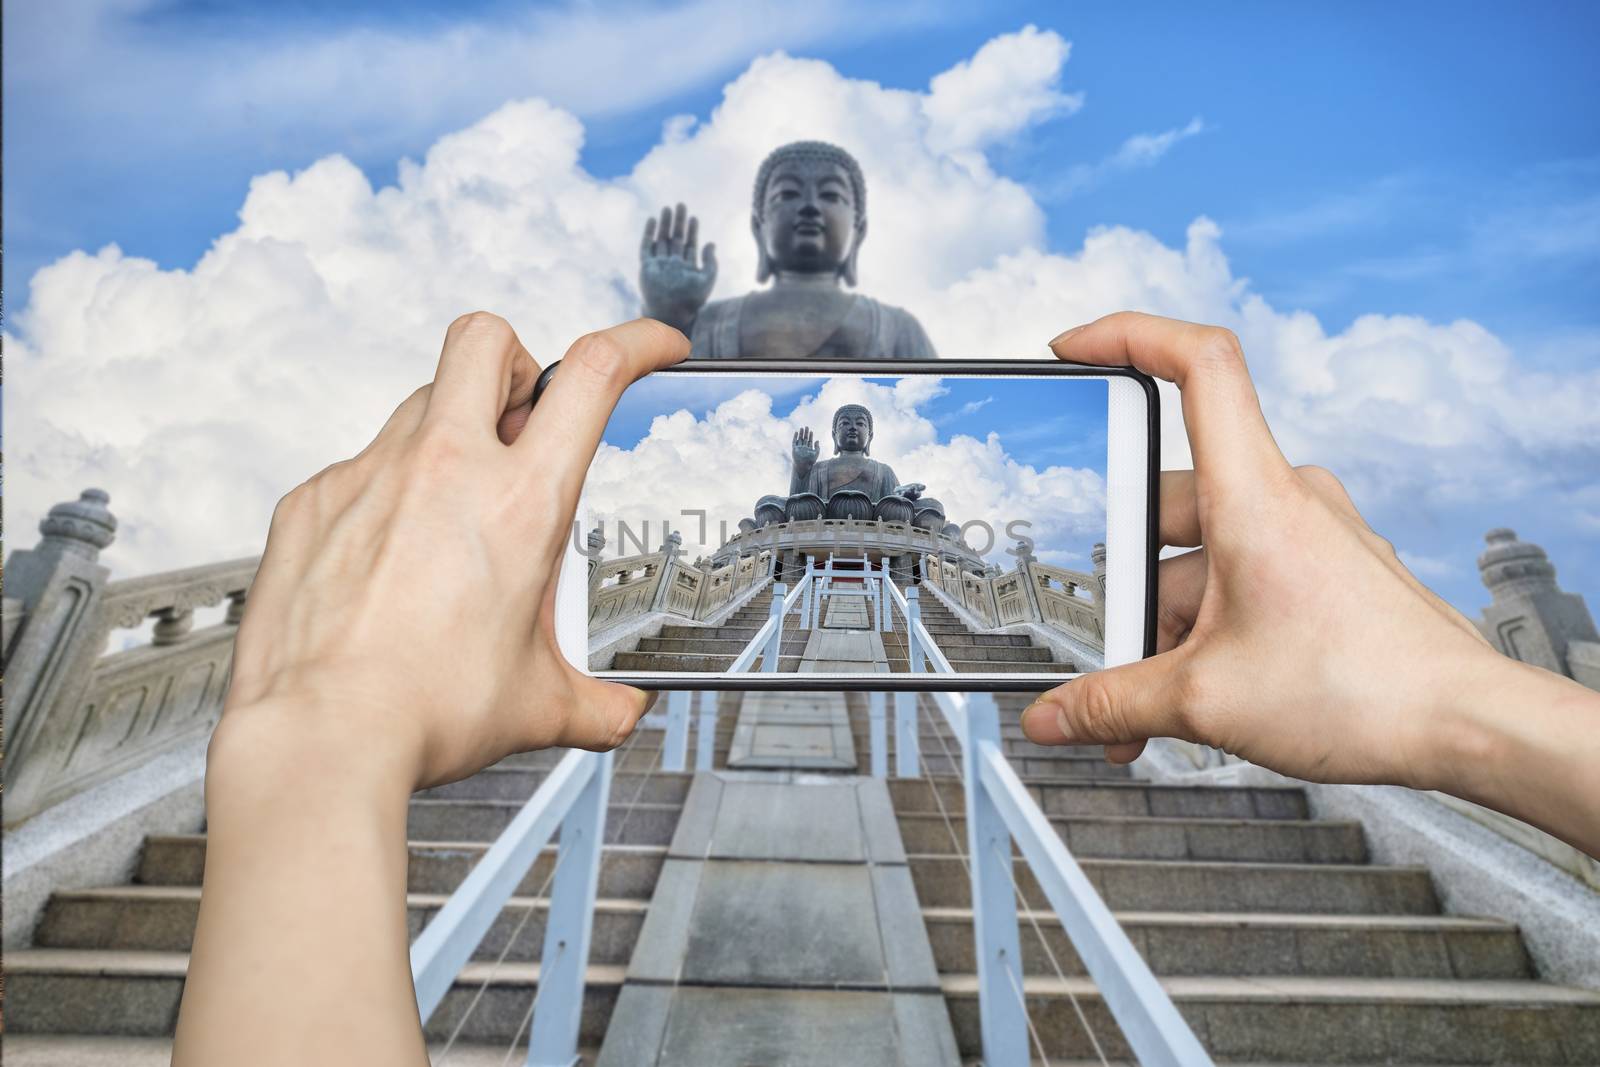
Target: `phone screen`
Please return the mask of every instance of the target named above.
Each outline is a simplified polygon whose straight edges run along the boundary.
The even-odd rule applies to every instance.
[[[627,389],[610,420],[588,476],[572,539],[586,560],[588,669],[605,677],[776,675],[840,680],[887,675],[955,675],[1023,682],[1097,670],[1106,664],[1111,385],[1128,384],[1089,375],[707,373],[652,374]]]

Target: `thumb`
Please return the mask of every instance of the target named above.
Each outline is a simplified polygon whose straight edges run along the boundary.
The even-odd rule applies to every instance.
[[[1136,757],[1149,736],[1180,736],[1182,711],[1174,678],[1178,649],[1143,661],[1085,674],[1041,695],[1023,711],[1021,721],[1024,736],[1038,745],[1104,745],[1113,762],[1127,762]]]
[[[573,704],[558,744],[568,747],[600,751],[615,749],[632,733],[638,722],[655,702],[657,693],[577,674]]]

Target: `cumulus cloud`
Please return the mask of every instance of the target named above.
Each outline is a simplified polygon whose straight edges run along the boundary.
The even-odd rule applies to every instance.
[[[23,538],[47,507],[92,483],[108,489],[124,527],[106,559],[121,573],[139,573],[259,550],[275,499],[323,465],[358,451],[407,392],[431,376],[444,326],[458,313],[484,306],[506,315],[541,362],[554,358],[582,331],[636,314],[637,241],[645,218],[663,202],[686,200],[722,255],[717,297],[754,287],[755,251],[749,235],[750,181],[763,154],[790,138],[827,138],[857,153],[868,177],[869,234],[861,256],[862,290],[916,312],[944,357],[1044,356],[1043,342],[1064,327],[1124,307],[1228,325],[1243,337],[1274,431],[1294,461],[1327,463],[1354,481],[1362,506],[1426,507],[1429,501],[1502,500],[1574,483],[1570,473],[1600,467],[1600,373],[1555,378],[1531,372],[1482,325],[1373,315],[1332,334],[1311,314],[1272,307],[1230,268],[1217,225],[1199,218],[1178,248],[1131,227],[1097,227],[1069,252],[1045,247],[1043,209],[1023,185],[995,171],[983,149],[1075,106],[1060,86],[1067,45],[1050,32],[1026,30],[996,40],[919,92],[844,77],[826,63],[775,53],[752,62],[703,121],[676,120],[629,174],[601,181],[580,166],[583,125],[571,114],[535,99],[510,103],[438,143],[379,189],[341,156],[255,179],[233,228],[189,270],[163,270],[111,247],[66,256],[34,276],[30,305],[8,338],[12,537]],[[986,442],[971,440],[964,459],[1008,494],[1085,493],[1009,470]],[[1178,404],[1168,391],[1164,443],[1167,466],[1187,462]],[[755,434],[756,411],[718,408],[728,434]],[[934,438],[895,441],[909,461]]]

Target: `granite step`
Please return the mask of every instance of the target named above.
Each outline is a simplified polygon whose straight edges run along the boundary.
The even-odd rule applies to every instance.
[[[1516,925],[1493,919],[1453,916],[1327,915],[1284,913],[1123,911],[1115,917],[1156,975],[1279,975],[1461,979],[1530,979],[1535,977]],[[1069,977],[1086,972],[1053,911],[1019,909],[1022,952],[1026,974],[1052,975],[1058,965]],[[940,973],[962,973],[975,971],[972,911],[964,908],[923,908],[923,914]]]
[[[190,952],[202,893],[199,886],[123,886],[54,892],[35,932],[33,948]],[[534,961],[540,956],[549,901],[543,897],[513,896],[474,952],[474,959],[496,959],[505,951],[509,960]],[[596,899],[590,963],[627,965],[645,917],[647,902],[641,899],[607,899]],[[408,939],[415,940],[449,897],[445,893],[407,893]],[[512,931],[520,930],[508,949]]]
[[[1441,909],[1426,867],[1357,865],[1085,858],[1079,864],[1109,907],[1117,910],[1200,912],[1236,911],[1284,913],[1434,915]],[[970,882],[962,858],[952,854],[913,854],[908,858],[919,901],[925,907],[971,907]],[[1027,864],[1019,859],[1013,866],[1014,879],[1025,900],[1036,903],[1046,899]]]
[[[170,1037],[130,1037],[51,1034],[7,1034],[4,1043],[5,1063],[10,1067],[170,1067],[173,1043]],[[434,1040],[428,1046],[430,1061],[440,1067],[506,1067],[508,1044]],[[581,1046],[578,1051],[581,1063],[594,1063],[599,1048]],[[526,1038],[517,1043],[510,1062],[522,1064],[526,1059]]]
[[[1204,1045],[1218,1061],[1251,1060],[1303,1063],[1376,1063],[1593,1065],[1600,1062],[1600,992],[1529,981],[1474,981],[1407,978],[1244,977],[1215,975],[1166,977],[1162,984]],[[1127,1058],[1132,1055],[1094,984],[1084,977],[1028,976],[1023,982],[1029,1017],[1047,1058],[1096,1056],[1074,1006],[1075,999],[1108,1057]],[[981,1053],[977,980],[975,974],[952,974],[941,979],[963,1056]]]
[[[681,655],[694,654],[712,654],[736,657],[748,646],[749,640],[703,638],[656,638],[642,638],[635,651]],[[804,652],[808,638],[804,633],[785,631],[780,650],[783,655],[799,655]]]
[[[1294,787],[1262,786],[1198,787],[1155,783],[1132,779],[1117,781],[1086,781],[1077,777],[1033,776],[1022,779],[1026,789],[1047,815],[1102,815],[1279,820],[1303,820],[1310,816],[1304,790]],[[954,816],[964,812],[964,787],[960,778],[946,777],[890,780],[888,784],[897,813],[938,812],[940,803]]]
[[[168,1037],[173,1033],[188,961],[186,952],[114,951],[91,949],[25,949],[6,953],[6,1037],[19,1032]],[[459,1038],[471,1042],[509,1042],[523,1030],[523,1020],[537,990],[539,966],[536,962],[469,962],[423,1029],[428,1040],[447,1039],[463,1016],[467,1018]],[[580,1044],[598,1047],[608,1026],[626,968],[621,965],[593,964],[587,967],[579,1037]],[[466,1011],[481,991],[478,1004]]]
[[[1045,756],[1015,756],[1008,758],[1013,770],[1026,781],[1036,778],[1087,778],[1116,780],[1131,778],[1132,772],[1129,766],[1108,763],[1102,759],[1088,759],[1076,758],[1064,749],[1047,749]],[[961,758],[954,743],[947,738],[946,743],[952,751],[948,755],[937,741],[922,744],[921,750],[923,774],[938,778],[954,778],[959,781]]]
[[[481,841],[443,842],[409,841],[407,893],[451,893],[481,859],[489,844]],[[202,880],[207,840],[205,834],[173,834],[148,836],[135,875],[137,885],[199,886]],[[665,845],[606,845],[602,851],[598,895],[610,899],[649,900],[667,852]],[[536,895],[544,884],[556,860],[556,847],[546,846],[517,887],[517,894]]]
[[[1362,864],[1368,859],[1359,821],[1186,818],[1157,818],[1146,816],[1054,816],[1048,820],[1075,858],[1129,858],[1134,859]],[[954,813],[947,819],[939,813],[899,813],[898,820],[906,851],[921,854],[967,852],[966,819]]]
[[[407,839],[421,841],[494,841],[526,805],[520,800],[457,799],[413,799],[408,806]],[[682,810],[682,803],[654,804],[640,802],[627,809],[613,807],[606,820],[605,842],[609,844],[640,844],[663,845],[669,843]]]
[[[549,768],[523,767],[501,763],[487,768],[470,777],[418,792],[412,799],[464,800],[469,799],[527,801],[548,776]],[[619,810],[632,803],[681,805],[688,792],[692,773],[653,771],[625,771],[613,775],[610,797],[611,810]]]

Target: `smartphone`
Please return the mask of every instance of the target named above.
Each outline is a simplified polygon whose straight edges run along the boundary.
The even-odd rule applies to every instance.
[[[648,689],[1035,691],[1084,673],[1154,654],[1159,400],[1153,380],[1130,368],[1085,367],[1054,361],[771,361],[690,360],[637,381],[620,398],[590,467],[559,576],[556,625],[562,654],[584,672]],[[541,374],[535,404],[558,366]]]

